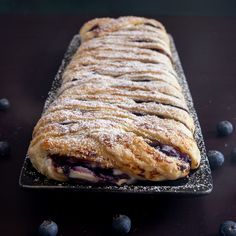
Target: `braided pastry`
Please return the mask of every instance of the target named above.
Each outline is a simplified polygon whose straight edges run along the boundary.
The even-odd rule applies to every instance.
[[[191,169],[196,169],[200,162],[200,153],[193,136],[195,127],[179,84],[177,75],[173,67],[168,35],[163,25],[155,20],[138,17],[121,17],[117,19],[105,18],[95,19],[88,22],[81,28],[80,33],[82,43],[66,68],[62,76],[62,86],[58,89],[56,98],[45,111],[35,127],[32,140],[28,150],[28,154],[34,167],[49,178],[61,181],[73,180],[86,182],[114,184],[118,185],[132,183],[136,180],[147,180],[152,181],[173,180],[187,176]]]

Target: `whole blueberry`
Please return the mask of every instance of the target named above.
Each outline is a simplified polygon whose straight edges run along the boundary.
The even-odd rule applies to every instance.
[[[224,156],[221,152],[214,150],[210,150],[208,153],[208,158],[210,165],[210,166],[212,170],[216,169],[221,166],[223,165],[224,161]]]
[[[112,230],[115,235],[123,235],[128,234],[131,228],[131,221],[129,217],[125,215],[119,215],[113,218],[112,226]]]
[[[10,153],[10,146],[8,142],[4,141],[0,141],[0,156],[1,158],[4,157],[8,156]]]
[[[58,232],[58,227],[56,223],[50,220],[46,220],[39,226],[38,231],[38,235],[41,236],[56,236]]]
[[[1,99],[0,100],[0,111],[5,111],[9,109],[10,107],[10,103],[8,99],[4,98],[3,98]]]
[[[219,232],[221,236],[236,236],[236,222],[230,221],[226,221],[224,222],[220,225],[220,229]]]
[[[222,121],[218,123],[217,126],[217,132],[219,136],[226,136],[230,135],[233,131],[233,127],[232,123],[231,123],[228,121]]]

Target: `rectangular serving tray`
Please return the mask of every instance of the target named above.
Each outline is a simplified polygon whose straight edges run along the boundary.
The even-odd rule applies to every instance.
[[[200,126],[196,112],[194,108],[192,99],[188,85],[181,64],[173,39],[169,34],[174,66],[179,78],[179,82],[183,90],[184,95],[191,114],[194,120],[196,128],[194,135],[201,153],[201,160],[200,167],[196,170],[191,172],[191,174],[186,178],[172,181],[156,182],[149,182],[145,181],[130,185],[119,186],[107,185],[101,185],[83,184],[71,182],[61,182],[48,179],[35,170],[27,156],[24,161],[19,180],[19,184],[22,188],[29,189],[55,189],[94,192],[105,192],[128,193],[139,193],[154,194],[158,193],[181,194],[195,194],[193,195],[207,194],[211,192],[213,188],[210,166],[206,154],[205,146]],[[45,103],[44,110],[54,101],[57,91],[61,84],[61,76],[67,65],[76,51],[80,44],[80,35],[75,35],[72,40],[65,55],[61,65],[54,79],[51,90]]]

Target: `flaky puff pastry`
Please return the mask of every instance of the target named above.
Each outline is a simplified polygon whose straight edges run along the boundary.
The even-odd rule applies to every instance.
[[[41,173],[49,178],[61,181],[73,180],[97,183],[117,184],[132,183],[136,180],[145,180],[154,181],[173,180],[187,176],[191,169],[196,169],[200,163],[200,152],[194,138],[195,126],[179,84],[178,77],[173,66],[169,38],[163,25],[156,20],[139,17],[121,17],[117,19],[105,18],[95,19],[88,22],[81,28],[80,33],[82,43],[66,68],[62,76],[62,82],[55,99],[45,111],[35,127],[32,140],[28,150],[28,155],[34,167]]]

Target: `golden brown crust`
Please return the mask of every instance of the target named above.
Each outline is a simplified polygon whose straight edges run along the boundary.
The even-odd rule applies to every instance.
[[[135,17],[129,16],[131,17],[121,17],[117,19],[107,18],[99,18],[91,20],[85,24],[84,25],[80,31],[80,35],[83,42],[92,38],[104,36],[110,33],[125,29],[127,29],[130,27],[147,24],[151,25],[165,32],[165,29],[163,25],[159,22],[155,20],[145,18],[141,17]],[[166,40],[168,40],[167,38],[166,36]]]
[[[88,22],[81,28],[80,32],[82,43],[73,57],[62,76],[62,83],[55,100],[44,113],[34,129],[33,136],[28,152],[30,158],[35,168],[49,178],[64,181],[74,178],[91,182],[107,181],[115,176],[110,176],[105,178],[98,174],[96,168],[113,170],[113,175],[118,175],[116,184],[121,184],[127,182],[132,178],[156,181],[177,179],[188,175],[190,168],[194,169],[198,167],[200,162],[200,153],[193,136],[195,128],[179,84],[177,75],[173,67],[171,53],[168,36],[163,25],[159,21],[138,17],[121,17],[117,19],[105,18],[95,19]],[[67,163],[67,169],[59,163]]]

